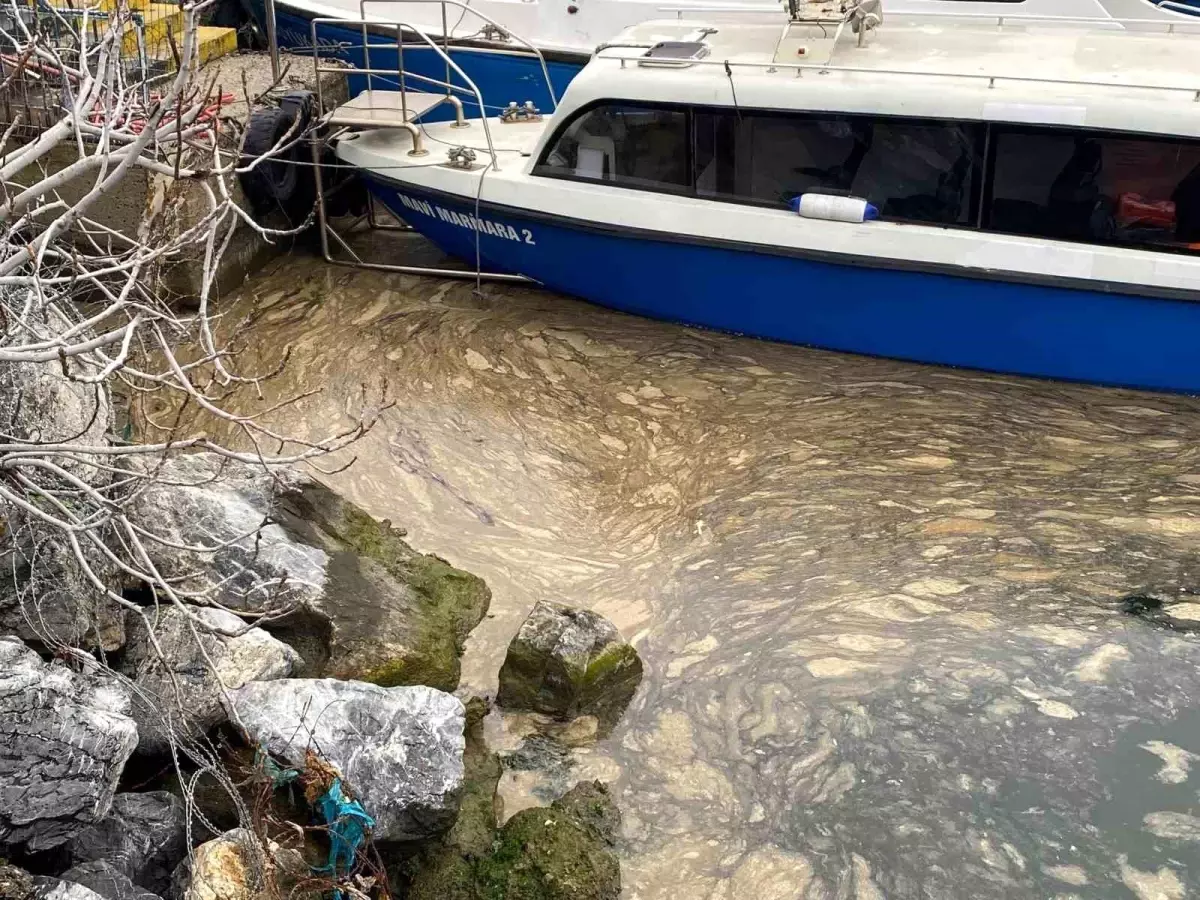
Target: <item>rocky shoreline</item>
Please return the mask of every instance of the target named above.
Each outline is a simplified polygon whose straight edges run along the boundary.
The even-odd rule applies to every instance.
[[[188,453],[153,459],[154,472],[124,509],[133,528],[155,536],[145,564],[161,575],[156,584],[133,583],[119,571],[106,571],[109,591],[90,589],[65,553],[54,558],[64,590],[40,591],[17,565],[0,580],[0,900],[244,900],[260,897],[412,898],[416,900],[616,900],[621,890],[615,847],[620,816],[603,783],[580,783],[546,809],[521,811],[504,822],[496,792],[501,763],[481,737],[489,699],[456,697],[464,640],[486,614],[491,594],[481,579],[407,545],[404,530],[373,518],[297,468],[266,468],[212,453]],[[500,704],[542,715],[551,733],[580,720],[591,735],[610,730],[641,681],[641,661],[612,624],[591,612],[540,602],[514,640],[500,677]],[[43,561],[27,553],[27,576]]]

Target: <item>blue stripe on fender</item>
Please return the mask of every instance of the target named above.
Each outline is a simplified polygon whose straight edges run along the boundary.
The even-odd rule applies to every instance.
[[[1200,302],[1152,298],[1071,288],[974,279],[955,275],[868,267],[684,242],[631,237],[483,208],[478,218],[470,201],[456,203],[419,191],[370,180],[379,198],[444,250],[474,263],[477,237],[484,268],[523,274],[559,291],[623,311],[754,336],[857,353],[1036,376],[1200,394]]]

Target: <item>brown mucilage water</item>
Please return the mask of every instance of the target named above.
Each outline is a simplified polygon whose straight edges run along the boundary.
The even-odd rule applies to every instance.
[[[561,753],[558,776],[516,767],[504,775],[507,811],[547,799],[548,780],[599,777],[612,783],[625,820],[621,851],[625,897],[641,900],[792,900],[796,898],[1183,898],[1200,889],[1200,640],[1185,625],[1200,606],[1179,608],[1174,630],[1123,613],[1120,597],[1147,588],[1200,587],[1200,400],[982,375],[770,344],[619,315],[536,290],[471,286],[328,267],[314,260],[287,259],[247,286],[226,313],[265,367],[292,345],[291,365],[266,399],[241,398],[246,411],[286,394],[321,387],[286,416],[292,430],[315,435],[351,423],[366,396],[397,401],[353,452],[356,464],[328,480],[372,513],[409,528],[411,542],[485,578],[494,593],[492,613],[469,639],[461,690],[492,693],[507,642],[537,599],[562,600],[609,616],[640,649],[647,671],[635,701],[611,737]],[[490,723],[494,740],[516,746],[527,724],[514,716]]]

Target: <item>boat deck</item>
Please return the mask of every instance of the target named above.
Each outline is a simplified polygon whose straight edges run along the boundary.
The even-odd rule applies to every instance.
[[[412,158],[407,155],[411,139],[405,134],[385,126],[344,137],[343,141],[352,140],[358,150],[366,154],[371,161],[389,167],[386,161],[391,160],[390,166],[426,165],[433,161],[442,162],[451,148],[465,147],[476,152],[481,167],[488,157],[489,146],[482,122],[477,118],[469,118],[467,128],[456,127],[452,121],[421,123],[421,131],[430,157]],[[490,117],[487,122],[500,169],[507,170],[529,157],[552,117],[548,116],[538,121],[504,123],[497,117]]]

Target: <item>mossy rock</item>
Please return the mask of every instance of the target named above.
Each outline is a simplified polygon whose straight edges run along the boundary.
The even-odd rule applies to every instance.
[[[488,710],[487,703],[479,698],[471,698],[466,705],[464,764],[464,782],[459,813],[455,823],[444,839],[444,843],[462,855],[472,858],[480,858],[490,853],[497,825],[496,793],[502,767],[497,755],[489,750],[483,738],[482,721]]]
[[[484,900],[616,900],[620,893],[620,869],[612,845],[619,816],[604,785],[597,783],[579,785],[547,809],[538,808],[523,810],[512,817],[501,830],[493,854],[479,864],[477,875],[478,896]]]
[[[595,613],[543,600],[535,606],[510,644],[500,676],[500,688],[497,701],[504,708],[530,710],[568,720],[585,715],[595,716],[604,732],[612,729],[636,691],[642,675],[642,664],[635,649],[625,641],[612,623]]]
[[[460,809],[454,825],[435,845],[428,847],[408,865],[408,877],[414,879],[408,896],[434,898],[438,900],[475,900],[475,863],[491,853],[497,829],[496,791],[502,767],[498,757],[488,749],[483,737],[482,722],[489,709],[486,701],[476,697],[466,701],[464,777]]]
[[[385,687],[421,684],[452,692],[459,683],[461,654],[467,636],[487,612],[491,594],[482,579],[456,568],[440,557],[416,552],[404,541],[405,531],[375,518],[318,483],[309,482],[284,492],[277,501],[276,520],[296,539],[325,550],[328,555],[324,596],[319,610],[306,610],[304,614],[318,613],[329,621],[327,654],[304,675],[366,681]],[[282,633],[290,626],[286,619],[277,626]]]
[[[410,900],[617,900],[620,894],[620,869],[613,847],[620,816],[605,787],[598,782],[579,784],[549,808],[525,809],[512,817],[497,834],[490,853],[479,860],[447,851],[427,860],[413,881],[408,896]]]

